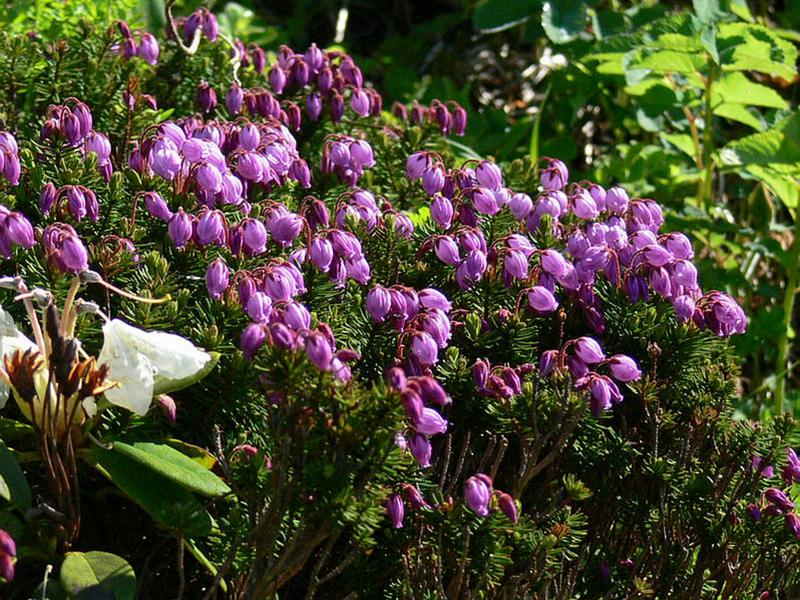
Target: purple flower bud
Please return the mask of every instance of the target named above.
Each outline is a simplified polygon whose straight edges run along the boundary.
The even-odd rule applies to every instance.
[[[212,299],[219,300],[227,289],[230,281],[230,270],[225,262],[221,258],[217,258],[208,265],[205,277],[206,285],[208,292]]]
[[[254,291],[249,297],[246,304],[246,313],[255,323],[266,323],[270,321],[270,317],[272,313],[272,302],[268,295],[260,291]]]
[[[524,253],[519,250],[511,249],[504,254],[504,274],[510,278],[514,278],[522,280],[526,279],[528,275],[528,261]]]
[[[512,522],[517,523],[518,521],[518,512],[516,503],[511,495],[498,491],[496,493],[498,504],[501,510]]]
[[[24,248],[31,248],[36,244],[33,227],[26,217],[20,212],[14,211],[9,213],[2,223],[2,229],[9,242]]]
[[[488,506],[491,496],[491,489],[484,479],[477,476],[473,476],[468,479],[465,486],[464,496],[467,504],[478,516],[488,516]]]
[[[334,254],[332,245],[327,239],[317,236],[312,241],[309,251],[309,256],[312,263],[323,272],[328,272]]]
[[[327,370],[330,366],[333,354],[329,341],[320,331],[313,331],[305,338],[305,348],[306,354],[310,362],[311,362],[321,370]]]
[[[160,219],[165,222],[169,222],[173,215],[167,204],[159,193],[154,191],[150,191],[143,194],[144,198],[145,207],[149,214],[156,218]]]
[[[762,514],[760,508],[755,504],[752,503],[747,506],[746,510],[748,514],[756,523],[760,522],[762,518]]]
[[[74,186],[66,186],[67,204],[68,210],[72,217],[79,221],[87,214],[86,205],[86,199],[80,186]]]
[[[170,238],[177,248],[183,248],[187,242],[192,238],[192,219],[190,215],[186,214],[182,208],[179,208],[177,212],[173,214],[168,223],[168,233]]]
[[[437,193],[432,200],[430,208],[431,217],[435,223],[444,229],[448,229],[451,225],[454,213],[454,209],[451,201],[441,194]]]
[[[546,377],[555,371],[560,353],[556,350],[549,350],[544,352],[543,352],[540,358],[539,371],[542,376]]]
[[[512,196],[509,202],[509,208],[512,213],[517,219],[522,220],[524,219],[529,215],[533,208],[533,202],[529,195],[524,193],[517,193]]]
[[[426,468],[431,466],[432,446],[427,436],[418,433],[410,439],[408,445],[412,455],[421,468]]]
[[[438,309],[446,313],[449,312],[452,306],[450,302],[444,294],[438,290],[431,288],[426,288],[422,290],[418,294],[420,304],[427,309]]]
[[[222,175],[219,169],[213,164],[209,162],[203,162],[197,169],[195,173],[195,179],[200,189],[215,194],[221,191],[222,187]]]
[[[626,191],[620,187],[612,187],[611,189],[607,190],[605,199],[607,209],[617,214],[622,215],[627,211],[629,202],[629,197]]]
[[[386,378],[388,384],[393,390],[398,391],[403,390],[407,384],[407,379],[403,370],[398,367],[394,367],[387,369]]]
[[[642,374],[634,360],[626,355],[617,354],[611,357],[608,361],[609,367],[614,378],[621,382],[627,382],[637,380],[641,378]]]
[[[155,38],[151,33],[143,32],[140,38],[137,53],[138,56],[147,63],[151,65],[157,64],[159,53],[159,46]]]
[[[423,171],[422,178],[422,184],[423,188],[428,195],[432,196],[436,193],[441,191],[445,182],[444,173],[441,167],[437,165],[435,165]]]
[[[443,433],[447,431],[448,423],[438,412],[433,409],[424,407],[419,418],[413,420],[413,427],[416,432],[426,435],[434,435]]]
[[[206,246],[212,244],[225,245],[227,229],[224,216],[222,212],[218,210],[209,210],[202,213],[197,222],[197,242],[202,246]]]
[[[558,251],[550,249],[542,251],[540,255],[541,266],[544,271],[552,275],[557,279],[563,277],[569,268],[569,263]]]
[[[663,243],[666,248],[675,258],[683,260],[691,260],[694,256],[694,254],[690,240],[683,233],[670,233],[664,238]]]
[[[293,213],[289,213],[275,219],[270,222],[270,231],[274,240],[284,247],[291,246],[302,230],[304,223],[301,217]]]
[[[269,74],[269,82],[273,92],[279,95],[283,92],[287,80],[286,75],[282,68],[277,63],[271,67]]]
[[[414,383],[418,386],[420,395],[425,402],[436,404],[440,406],[445,406],[452,403],[452,399],[450,397],[441,386],[433,377],[427,376],[422,376],[415,379]]]
[[[88,269],[88,252],[80,239],[75,235],[69,235],[64,238],[60,250],[60,261],[61,269],[66,273],[78,274]]]
[[[475,176],[480,186],[494,190],[499,189],[503,184],[503,179],[502,172],[498,166],[491,162],[484,160],[479,163],[475,169]]]
[[[465,134],[468,117],[467,111],[462,106],[457,106],[454,110],[452,119],[453,123],[452,128],[453,132],[458,136],[462,136]]]
[[[454,266],[459,264],[460,258],[458,245],[451,237],[443,236],[436,239],[434,243],[434,249],[437,257],[446,264]]]
[[[388,291],[380,285],[377,285],[368,292],[366,299],[366,308],[372,319],[377,322],[381,322],[385,320],[389,313],[391,306],[391,297]]]
[[[788,512],[794,509],[794,504],[785,492],[777,488],[768,488],[764,493],[764,497],[773,505],[780,510]]]
[[[605,356],[598,342],[592,338],[584,336],[574,340],[574,347],[576,355],[585,363],[589,365],[596,364],[603,361]]]
[[[403,495],[404,499],[412,509],[426,508],[430,506],[424,499],[418,488],[416,486],[409,484],[403,484]]]
[[[15,564],[14,559],[17,553],[16,544],[14,540],[9,533],[0,528],[0,578],[9,583],[14,580],[15,572]]]
[[[197,89],[195,100],[198,106],[203,112],[208,113],[217,105],[217,97],[215,92],[206,81],[201,81]]]
[[[57,189],[52,182],[48,182],[43,188],[40,194],[39,204],[40,210],[44,215],[48,215],[56,200],[58,194]]]
[[[362,117],[368,116],[370,112],[370,101],[369,97],[364,90],[353,90],[351,94],[351,107],[356,114]]]
[[[321,94],[318,92],[313,92],[306,97],[306,111],[312,121],[316,122],[321,116],[323,109],[323,102]]]
[[[244,93],[238,83],[233,82],[226,96],[226,106],[231,115],[235,115],[239,113],[244,101]]]
[[[413,181],[420,178],[429,168],[431,160],[427,152],[419,151],[409,156],[406,165],[406,173],[408,178]]]
[[[654,244],[650,244],[642,248],[640,252],[643,258],[651,267],[662,267],[672,262],[673,256],[666,249],[659,245]]]
[[[542,171],[540,177],[540,181],[543,188],[547,191],[551,191],[560,190],[564,188],[568,182],[569,176],[566,166],[562,161],[555,159],[547,159],[547,165]]]
[[[598,217],[599,213],[597,206],[591,195],[587,190],[581,189],[572,197],[572,204],[573,212],[578,218],[585,219],[594,219]]]
[[[264,325],[259,323],[250,323],[242,332],[240,342],[240,346],[246,358],[253,358],[261,347],[266,339],[267,335],[267,331]]]
[[[430,334],[423,332],[416,332],[411,343],[413,355],[424,365],[431,365],[438,361],[438,352],[436,342]]]
[[[536,285],[528,290],[527,295],[529,306],[536,312],[540,314],[546,314],[554,311],[559,305],[559,304],[554,295],[546,288],[540,285]]]
[[[395,494],[390,496],[386,502],[387,513],[392,523],[394,528],[398,529],[403,527],[404,511],[404,506],[402,498],[399,495]]]
[[[493,193],[488,188],[476,188],[472,194],[472,205],[477,212],[488,215],[495,215],[500,209],[500,208]]]

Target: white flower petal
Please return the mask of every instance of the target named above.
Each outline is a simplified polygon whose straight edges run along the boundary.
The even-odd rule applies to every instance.
[[[19,331],[12,317],[4,310],[0,306],[0,367],[2,367],[2,360],[7,356],[11,355],[17,350],[24,352],[30,349],[37,349],[36,344]],[[0,381],[0,409],[4,408],[9,396],[9,387],[4,383]]]
[[[177,335],[157,331],[147,332],[115,319],[104,325],[104,344],[98,359],[99,364],[109,364],[109,380],[120,382],[120,388],[106,391],[106,396],[112,403],[129,408],[138,414],[145,414],[152,400],[153,395],[179,389],[183,384],[206,369],[212,359],[209,354],[197,348],[189,341]]]

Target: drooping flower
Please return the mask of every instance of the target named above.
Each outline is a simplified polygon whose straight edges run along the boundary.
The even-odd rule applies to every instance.
[[[480,516],[487,516],[489,512],[488,507],[491,496],[490,479],[483,474],[469,477],[466,483],[464,493],[465,500],[467,504],[474,512]]]

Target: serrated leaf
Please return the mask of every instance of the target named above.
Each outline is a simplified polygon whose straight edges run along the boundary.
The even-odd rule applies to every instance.
[[[774,89],[751,80],[743,72],[730,72],[724,74],[719,80],[714,83],[712,90],[712,106],[724,103],[757,106],[780,109],[787,109],[787,103]]]
[[[129,563],[119,556],[104,552],[93,551],[89,552],[68,552],[62,565],[59,576],[59,580],[66,593],[74,600],[133,600],[136,595],[136,577],[133,569]]]
[[[749,126],[761,132],[764,128],[764,123],[757,117],[750,112],[746,107],[741,104],[722,103],[714,108],[714,113],[716,116],[739,122]]]
[[[26,478],[16,459],[9,449],[0,440],[0,497],[9,502],[17,508],[24,512],[30,509],[32,504],[32,493]]]
[[[211,497],[221,496],[230,493],[230,488],[219,477],[184,454],[168,445],[148,442],[136,442],[129,444],[117,441],[113,445],[113,450],[120,453],[182,486],[194,492]]]
[[[212,518],[192,494],[187,489],[154,471],[143,467],[141,463],[133,460],[118,452],[96,447],[81,453],[82,457],[113,483],[133,501],[146,511],[159,525],[171,531],[187,536],[202,537],[211,533],[214,527]]]

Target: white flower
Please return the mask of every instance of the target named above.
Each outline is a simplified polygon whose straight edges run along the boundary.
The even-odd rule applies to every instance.
[[[128,409],[143,416],[149,408],[154,395],[166,393],[187,387],[207,374],[216,363],[213,356],[195,347],[190,341],[177,335],[156,331],[145,331],[127,324],[115,318],[103,326],[104,342],[97,363],[109,365],[108,379],[118,383],[119,387],[107,390],[104,395],[111,403]]]
[[[37,346],[18,329],[12,317],[0,307],[0,368],[4,368],[4,357],[13,355],[18,350],[24,352],[30,349],[38,350]],[[0,380],[0,410],[4,407],[8,399],[10,387]]]

